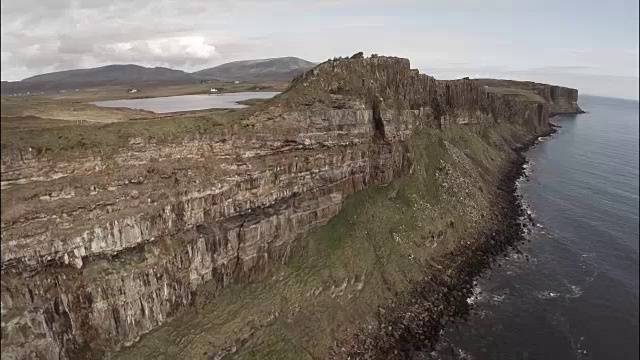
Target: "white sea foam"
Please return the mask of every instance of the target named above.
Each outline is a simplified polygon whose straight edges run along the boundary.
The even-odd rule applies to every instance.
[[[584,292],[581,287],[580,287],[576,285],[569,285],[571,290],[571,292],[565,296],[568,298],[575,298],[581,296]]]
[[[459,348],[457,348],[456,351],[457,351],[458,359],[463,360],[470,360],[474,359],[471,354],[469,354],[463,350]]]
[[[491,295],[491,300],[492,302],[497,303],[501,302],[506,296],[506,294],[503,294],[499,295]]]
[[[486,299],[486,298],[480,287],[476,284],[473,289],[473,293],[472,294],[466,301],[470,304],[474,304],[480,302],[481,302]]]
[[[580,339],[578,342],[577,346],[573,347],[576,352],[576,359],[582,359],[586,358],[588,354],[586,349],[582,349],[582,345],[584,340],[585,340],[585,337],[580,337]],[[572,342],[573,344],[573,339]]]
[[[557,298],[561,296],[567,299],[571,298],[575,298],[581,296],[584,292],[581,287],[576,285],[567,284],[570,290],[566,293],[547,290],[538,292],[536,294],[537,297],[543,299],[550,299]]]
[[[541,291],[536,293],[536,295],[538,298],[545,299],[549,299],[556,298],[561,295],[559,292],[555,292],[547,290],[543,291]]]

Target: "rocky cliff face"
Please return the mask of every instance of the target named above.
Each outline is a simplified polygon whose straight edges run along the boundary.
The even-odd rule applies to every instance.
[[[541,85],[536,93],[547,101],[528,101],[495,93],[471,80],[439,81],[410,68],[409,60],[386,56],[325,62],[297,78],[288,90],[265,104],[242,123],[242,131],[227,131],[193,142],[162,146],[135,139],[113,159],[83,157],[62,161],[29,154],[8,153],[2,157],[2,357],[9,359],[73,359],[102,358],[181,313],[193,303],[195,290],[204,282],[219,290],[232,284],[262,279],[272,265],[289,260],[291,246],[309,231],[324,224],[341,210],[346,196],[376,184],[386,184],[413,171],[412,154],[405,143],[416,131],[462,126],[475,133],[500,124],[514,124],[534,134],[547,130],[549,114],[576,108],[577,90]]]
[[[578,90],[564,87],[550,85],[540,84],[536,92],[545,99],[550,104],[550,110],[552,114],[578,114],[583,112],[577,104],[578,98]]]
[[[553,85],[544,84],[532,82],[507,80],[487,79],[478,79],[473,81],[477,84],[489,89],[489,91],[506,89],[515,91],[500,91],[503,93],[517,94],[516,90],[522,91],[537,95],[549,105],[549,110],[551,115],[562,114],[579,114],[583,112],[577,104],[578,98],[578,90],[570,88]]]

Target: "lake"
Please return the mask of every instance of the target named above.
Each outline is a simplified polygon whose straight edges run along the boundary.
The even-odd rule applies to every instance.
[[[280,93],[278,92],[237,92],[235,93],[207,94],[186,95],[178,96],[136,99],[127,99],[103,101],[93,102],[92,104],[103,107],[125,108],[138,109],[150,111],[157,113],[164,113],[186,111],[201,110],[215,108],[243,108],[248,106],[240,104],[236,102],[251,99],[269,99]]]

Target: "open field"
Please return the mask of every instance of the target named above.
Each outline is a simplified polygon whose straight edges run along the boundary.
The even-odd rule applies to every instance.
[[[13,118],[2,118],[2,126],[1,143],[3,152],[32,151],[41,154],[55,157],[59,156],[96,154],[107,155],[127,145],[130,138],[140,138],[157,144],[170,143],[178,143],[186,139],[213,134],[226,124],[237,124],[239,119],[244,117],[244,109],[212,109],[200,111],[112,123],[82,123],[78,124],[62,120],[31,118],[22,118],[14,121]],[[27,125],[15,124],[25,120]]]
[[[227,124],[237,124],[252,109],[215,109],[159,114],[149,111],[124,108],[110,108],[97,106],[89,103],[95,101],[152,97],[174,96],[203,93],[209,93],[210,88],[216,88],[221,92],[272,91],[283,91],[288,83],[273,83],[257,84],[214,81],[206,84],[197,84],[141,87],[138,93],[129,94],[125,86],[111,86],[70,92],[17,97],[1,96],[1,138],[2,150],[8,153],[30,151],[55,157],[86,154],[98,154],[107,155],[125,146],[130,138],[141,138],[154,143],[173,143],[216,133]],[[262,103],[262,99],[249,99],[242,102],[243,105],[252,106]]]
[[[152,117],[156,114],[147,111],[122,108],[104,108],[77,100],[61,100],[44,96],[35,96],[31,97],[20,97],[2,98],[1,107],[1,114],[4,122],[13,123],[15,127],[19,127],[19,122],[21,118],[27,118],[31,119],[29,126],[34,125],[33,118],[50,119],[60,121],[67,121],[73,123],[102,123],[117,122],[135,119]],[[39,123],[45,127],[49,122],[43,121]]]
[[[73,125],[77,124],[77,122],[64,120],[43,118],[35,116],[11,116],[7,117],[3,116],[0,121],[0,124],[2,131],[19,130],[29,129],[46,128]]]
[[[493,87],[490,86],[486,88],[487,91],[503,95],[517,97],[519,100],[526,101],[542,103],[546,101],[540,96],[534,92],[529,90],[517,88]]]
[[[535,102],[545,102],[544,98],[537,94],[539,84],[528,81],[517,81],[497,79],[474,79],[473,81],[478,84],[484,86],[487,91],[503,95],[517,97],[519,100]]]

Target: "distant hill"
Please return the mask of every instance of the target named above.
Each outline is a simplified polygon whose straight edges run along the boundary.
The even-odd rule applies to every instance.
[[[144,84],[156,83],[185,83],[196,82],[200,80],[234,80],[254,82],[271,81],[289,81],[306,70],[312,68],[315,64],[305,60],[293,57],[278,58],[240,61],[232,62],[192,73],[163,67],[150,68],[132,64],[126,65],[110,65],[94,68],[69,70],[49,73],[33,76],[20,81],[2,81],[2,94],[64,90],[111,85],[125,85],[133,87]]]
[[[131,64],[127,65],[110,65],[86,69],[79,69],[55,72],[38,75],[14,82],[2,81],[2,93],[50,91],[110,85],[123,85],[134,86],[138,84],[163,82],[180,83],[197,81],[192,75],[183,71],[161,67],[149,68],[137,65]]]
[[[238,61],[227,63],[214,67],[191,73],[196,77],[202,79],[235,80],[246,81],[290,81],[296,76],[315,66],[317,64],[295,57],[282,57],[278,58]]]
[[[38,75],[24,79],[22,82],[27,83],[40,83],[53,82],[69,84],[92,82],[117,83],[158,81],[194,80],[191,75],[183,71],[161,67],[149,68],[137,65],[111,65],[94,68],[63,71]]]

